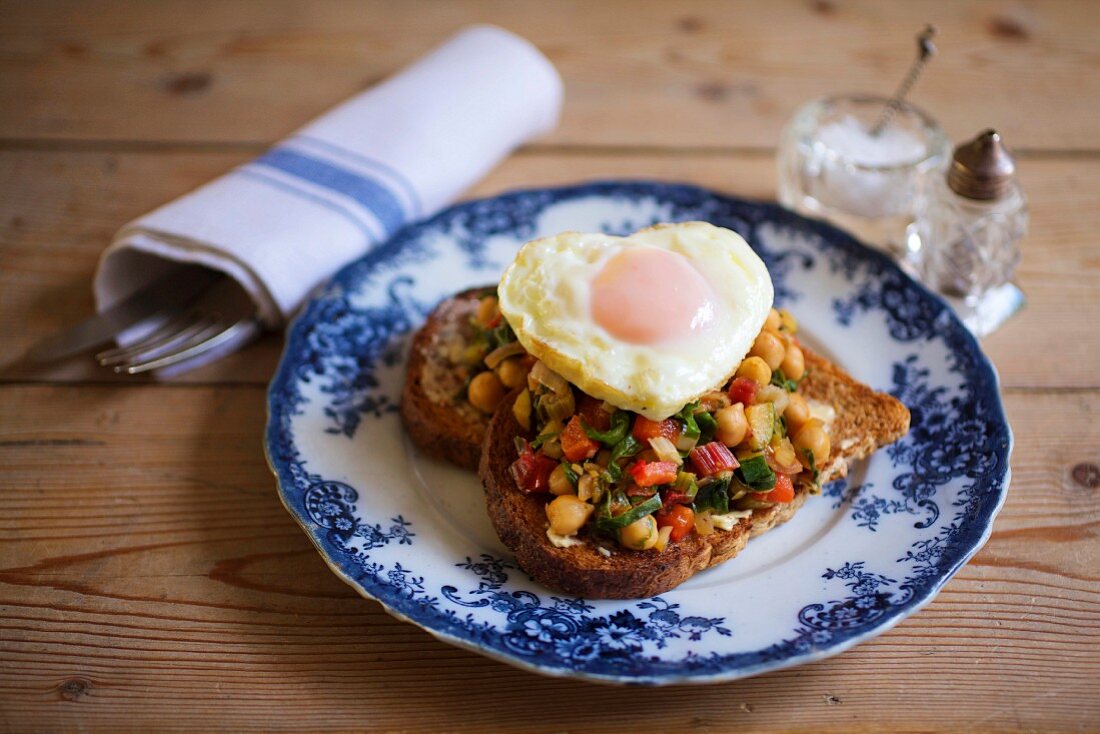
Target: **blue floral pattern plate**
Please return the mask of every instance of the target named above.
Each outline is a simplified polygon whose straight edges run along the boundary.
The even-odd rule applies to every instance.
[[[692,186],[641,182],[602,182],[564,188],[525,190],[459,205],[413,227],[344,269],[311,300],[289,330],[286,350],[270,388],[266,449],[284,502],[337,574],[365,596],[443,640],[539,673],[621,683],[660,684],[722,681],[824,658],[884,631],[925,604],[984,542],[1007,491],[1011,440],[993,368],[951,310],[886,259],[835,228],[802,218],[773,205],[734,199]],[[477,477],[422,456],[405,438],[396,410],[403,380],[404,352],[410,334],[441,299],[467,287],[494,282],[522,242],[568,229],[628,233],[655,222],[703,220],[739,231],[765,260],[774,281],[777,304],[793,309],[808,343],[869,384],[899,397],[912,411],[912,432],[812,498],[790,522],[754,540],[732,561],[697,575],[673,591],[645,600],[599,601],[565,597],[536,584],[517,567],[490,527]]]

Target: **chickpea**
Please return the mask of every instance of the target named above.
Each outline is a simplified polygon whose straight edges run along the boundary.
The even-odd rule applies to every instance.
[[[787,408],[783,415],[787,426],[789,435],[794,436],[810,418],[810,412],[809,407],[804,397],[800,394],[796,392],[789,394],[789,399]]]
[[[782,338],[771,332],[766,330],[757,335],[749,354],[763,359],[772,371],[778,368],[784,360],[785,354],[785,348]]]
[[[764,324],[764,329],[775,332],[779,331],[782,323],[782,319],[780,314],[776,309],[771,308]]]
[[[760,385],[766,385],[770,383],[772,373],[771,369],[765,360],[757,356],[751,356],[743,360],[736,373],[737,377],[745,377],[753,380]]]
[[[575,494],[574,488],[565,471],[564,465],[559,464],[551,473],[549,479],[549,486],[551,494],[558,496]]]
[[[619,541],[623,546],[636,550],[647,550],[652,548],[657,544],[659,533],[656,522],[652,515],[648,515],[623,528],[619,532]]]
[[[574,535],[584,524],[594,510],[593,506],[573,495],[569,494],[557,497],[546,506],[546,512],[550,525],[551,531],[558,535],[565,536]]]
[[[468,399],[473,406],[484,413],[492,413],[504,397],[504,388],[499,378],[491,370],[477,374],[471,381],[468,388]]]
[[[748,431],[748,423],[745,415],[744,406],[740,403],[735,404],[721,409],[714,414],[717,422],[717,428],[715,436],[721,443],[731,447],[738,445],[743,441]]]
[[[588,473],[584,473],[579,478],[577,492],[580,499],[585,500],[592,499],[595,495],[597,488],[597,483],[594,476]]]
[[[497,368],[497,374],[501,382],[509,389],[514,389],[526,385],[528,370],[523,364],[521,358],[513,358],[503,361]]]
[[[819,469],[829,458],[831,448],[829,437],[825,430],[824,424],[820,419],[810,418],[802,427],[794,437],[793,444],[800,459],[806,464],[805,452],[809,451],[813,456],[814,462]]]
[[[499,314],[498,299],[494,296],[488,296],[480,299],[475,316],[477,322],[483,327],[487,327]]]
[[[785,333],[793,335],[797,333],[798,329],[798,322],[791,312],[786,309],[782,309],[780,312],[780,316],[782,324],[782,329]]]
[[[781,369],[787,378],[793,380],[799,380],[805,372],[805,361],[804,354],[800,347],[796,344],[792,343],[788,347],[784,358],[781,365]]]

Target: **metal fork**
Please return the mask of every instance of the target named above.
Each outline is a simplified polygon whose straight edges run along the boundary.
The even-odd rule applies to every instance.
[[[217,350],[229,350],[260,334],[261,328],[254,303],[239,285],[227,276],[217,282],[193,304],[164,318],[146,334],[133,343],[99,352],[95,357],[101,366],[110,367],[117,373],[137,374],[154,370],[181,367],[186,363],[211,355]]]

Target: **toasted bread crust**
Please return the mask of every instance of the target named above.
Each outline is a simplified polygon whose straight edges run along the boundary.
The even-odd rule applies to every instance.
[[[806,486],[798,486],[793,502],[755,511],[730,531],[719,531],[704,537],[693,534],[658,553],[617,549],[609,556],[602,554],[591,540],[569,548],[557,548],[546,538],[547,521],[542,497],[524,495],[516,489],[508,469],[515,458],[514,437],[523,434],[510,409],[518,390],[507,397],[493,416],[486,434],[478,471],[485,489],[489,518],[502,541],[512,550],[520,566],[538,582],[566,593],[589,598],[641,598],[655,595],[676,587],[696,573],[738,555],[750,538],[790,519],[808,498]],[[845,474],[848,462],[865,457],[878,447],[899,439],[909,428],[909,411],[893,397],[871,390],[825,359],[805,349],[811,372],[799,388],[806,397],[834,404],[838,414],[831,431],[835,455],[822,475],[824,482]]]
[[[483,440],[490,418],[473,408],[457,392],[459,380],[455,379],[456,387],[444,394],[432,384],[440,380],[434,375],[453,376],[456,367],[447,360],[446,350],[441,348],[441,340],[462,329],[482,295],[494,287],[489,286],[463,291],[441,302],[414,336],[410,346],[400,410],[404,426],[412,440],[428,455],[451,462],[464,469],[477,470]]]
[[[836,417],[831,426],[832,457],[826,466],[819,468],[825,481],[846,476],[851,463],[869,456],[879,448],[895,442],[908,432],[910,425],[910,414],[908,408],[890,395],[876,391],[867,385],[856,380],[834,363],[803,346],[807,372],[798,389],[804,397],[835,406]]]

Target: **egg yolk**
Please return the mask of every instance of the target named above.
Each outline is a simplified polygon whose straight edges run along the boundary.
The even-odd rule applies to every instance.
[[[715,318],[715,295],[709,283],[687,258],[677,253],[650,247],[635,247],[622,250],[607,261],[592,282],[591,314],[595,323],[623,342],[646,345],[679,340],[708,328]]]

